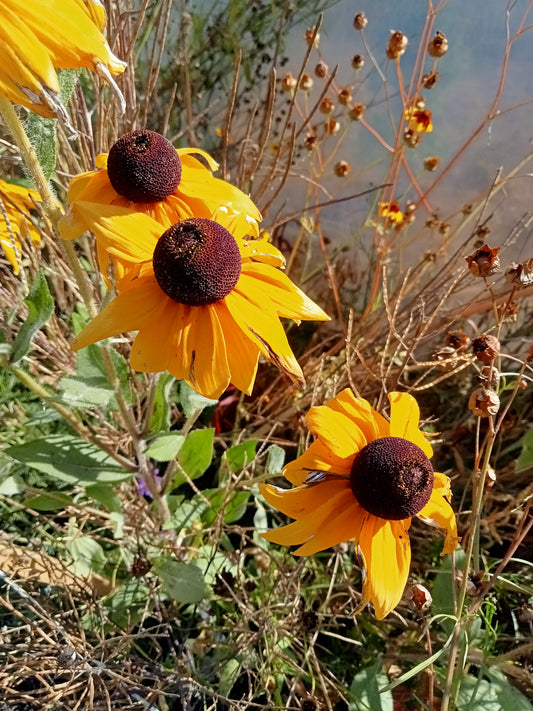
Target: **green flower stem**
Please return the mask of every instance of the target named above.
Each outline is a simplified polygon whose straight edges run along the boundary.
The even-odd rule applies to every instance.
[[[136,471],[136,465],[124,457],[118,454],[110,447],[96,438],[93,432],[82,423],[77,415],[69,408],[60,403],[56,402],[48,391],[33,378],[29,373],[15,365],[11,364],[5,357],[0,356],[0,367],[6,369],[20,381],[27,388],[44,401],[67,421],[72,428],[84,439],[95,443],[118,463],[128,471]]]
[[[86,273],[81,267],[77,258],[72,244],[60,239],[57,233],[57,225],[63,214],[63,210],[48,180],[44,174],[35,151],[17,114],[11,102],[4,97],[0,95],[0,115],[4,121],[21,153],[24,162],[43,201],[43,211],[51,222],[58,241],[61,245],[67,261],[77,283],[81,296],[92,318],[98,313],[92,295],[90,282]]]

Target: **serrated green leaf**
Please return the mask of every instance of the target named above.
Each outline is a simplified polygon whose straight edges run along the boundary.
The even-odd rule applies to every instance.
[[[158,436],[150,446],[146,449],[145,454],[156,461],[165,462],[173,460],[179,453],[187,437],[176,432],[168,432]]]
[[[214,428],[209,429],[195,430],[189,433],[178,454],[178,461],[190,479],[195,479],[204,474],[212,461],[213,449]]]
[[[207,407],[218,405],[218,400],[209,399],[201,395],[191,388],[185,381],[181,381],[180,386],[180,403],[184,411],[187,418],[191,417],[196,411],[201,411]]]
[[[24,301],[28,307],[28,315],[25,322],[22,325],[12,347],[12,362],[16,363],[22,359],[28,352],[30,348],[32,339],[37,331],[48,321],[54,310],[54,301],[50,292],[47,281],[42,270],[37,275],[28,295]]]
[[[224,454],[224,458],[229,464],[233,472],[237,472],[243,469],[248,464],[254,460],[255,456],[255,451],[257,444],[257,440],[250,440],[248,441],[234,446],[228,449]]]
[[[24,505],[32,509],[39,511],[50,511],[63,509],[67,506],[73,503],[72,497],[68,496],[61,492],[50,491],[39,495],[34,496],[24,501]]]
[[[149,424],[149,434],[155,434],[161,431],[168,431],[170,424],[171,396],[171,392],[176,380],[169,372],[159,374],[154,393],[153,408]]]
[[[374,665],[364,669],[355,676],[350,687],[349,694],[350,702],[348,706],[349,711],[393,711],[393,698],[390,690],[384,691],[380,693],[380,689],[388,683],[388,679],[383,670],[381,662],[379,661]]]
[[[161,557],[155,563],[153,569],[157,574],[161,580],[166,591],[171,598],[181,603],[197,603],[206,596],[208,591],[201,570],[193,564],[188,564],[180,562],[168,557]]]
[[[267,459],[267,464],[266,468],[268,474],[274,474],[279,473],[282,471],[285,460],[285,450],[281,447],[277,445],[271,445],[268,450]]]
[[[88,443],[72,435],[64,435],[58,434],[8,448],[5,453],[12,458],[64,482],[85,487],[100,483],[116,483],[131,478],[132,474],[123,470],[111,457],[92,443]]]

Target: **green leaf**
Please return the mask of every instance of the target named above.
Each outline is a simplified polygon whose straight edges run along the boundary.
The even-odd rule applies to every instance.
[[[116,492],[111,486],[103,484],[86,487],[86,492],[85,492],[88,497],[95,500],[102,505],[109,511],[113,513],[121,514],[123,510],[122,501]]]
[[[185,436],[175,432],[168,432],[157,437],[153,443],[146,449],[145,454],[156,461],[165,462],[171,461],[177,456],[186,440]]]
[[[209,399],[201,395],[191,388],[185,381],[181,381],[180,386],[180,403],[184,411],[187,418],[189,418],[198,411],[201,411],[207,407],[218,405],[218,400]]]
[[[8,448],[5,453],[14,459],[66,483],[85,487],[100,483],[116,483],[131,478],[132,474],[123,470],[111,457],[92,443],[88,443],[72,435],[57,434],[51,436]]]
[[[4,496],[11,497],[15,496],[22,493],[26,487],[26,486],[20,475],[16,474],[14,475],[8,476],[0,480],[0,494]]]
[[[251,440],[232,447],[224,453],[224,458],[229,464],[233,472],[236,472],[241,470],[248,464],[254,460],[255,456],[255,451],[257,444],[257,440]]]
[[[22,325],[12,347],[12,362],[16,363],[22,359],[28,352],[30,348],[32,339],[38,330],[48,321],[54,310],[54,301],[51,295],[44,273],[41,271],[37,275],[28,295],[24,301],[28,307],[28,315],[26,320]]]
[[[74,535],[67,543],[67,549],[70,553],[73,559],[73,569],[76,575],[83,577],[89,576],[92,572],[102,573],[105,567],[106,561],[106,556],[102,547],[95,539],[90,536]]]
[[[127,629],[139,622],[147,607],[146,603],[151,600],[153,596],[148,586],[138,579],[130,580],[111,596],[101,602],[104,606],[111,621],[121,629]],[[94,629],[94,622],[89,629]],[[148,609],[152,609],[150,604]]]
[[[80,379],[73,377],[64,377],[61,381],[60,385],[64,401],[70,405],[79,408],[104,406],[108,404],[113,397],[114,392],[110,385],[100,375],[94,379],[87,378],[85,379]]]
[[[522,450],[516,462],[516,466],[517,470],[526,469],[533,466],[533,427],[532,427],[526,431],[521,440]]]
[[[211,463],[213,454],[213,441],[215,429],[211,429],[195,430],[189,433],[178,454],[178,461],[190,479],[195,479],[201,476],[207,469]],[[173,482],[173,488],[178,485]]]
[[[268,450],[267,463],[266,469],[268,474],[274,474],[279,473],[282,471],[285,459],[285,450],[281,447],[277,445],[271,445]]]
[[[206,596],[208,591],[201,570],[193,564],[186,564],[169,557],[161,557],[155,563],[153,569],[157,574],[161,580],[166,591],[171,598],[181,603],[197,603]]]
[[[222,506],[224,506],[224,522],[228,524],[238,520],[246,513],[247,505],[250,496],[250,492],[242,491],[234,491],[230,494],[224,489],[211,489],[203,491],[204,496],[210,500],[211,505],[206,514],[201,517],[206,526],[213,522]]]
[[[170,424],[171,392],[176,380],[169,372],[159,374],[155,388],[152,414],[149,423],[149,434],[155,434],[161,431],[168,431]]]
[[[32,509],[39,511],[47,511],[60,510],[73,503],[72,497],[70,497],[61,492],[50,491],[44,494],[34,496],[24,501],[24,505]]]
[[[182,501],[171,516],[170,521],[163,527],[166,529],[172,529],[179,531],[189,528],[199,519],[208,507],[208,505],[200,496],[196,495],[189,501]]]
[[[382,668],[382,664],[379,660],[374,666],[363,669],[355,676],[350,687],[349,694],[350,702],[348,706],[349,711],[393,711],[393,699],[391,691],[387,690],[380,693],[379,689],[388,683],[388,679]]]
[[[451,618],[454,614],[454,582],[452,576],[452,559],[450,555],[443,556],[443,558],[434,581],[431,592],[432,596],[432,614],[436,616],[442,616],[440,624],[447,634],[451,633],[454,627],[454,622]],[[465,562],[465,552],[460,548],[458,548],[455,557],[455,562],[457,570],[463,570]]]
[[[514,687],[502,671],[496,667],[492,667],[488,670],[487,674],[490,679],[501,707],[502,711],[533,711],[533,706],[529,700],[519,691]]]

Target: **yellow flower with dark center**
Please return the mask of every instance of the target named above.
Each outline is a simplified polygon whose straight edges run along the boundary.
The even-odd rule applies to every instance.
[[[425,133],[433,131],[432,116],[431,110],[421,107],[414,107],[406,110],[404,116],[404,117],[408,122],[408,129],[417,133]]]
[[[411,554],[408,532],[413,515],[446,531],[444,553],[453,552],[458,542],[455,517],[449,502],[450,492],[449,478],[434,471],[430,461],[432,448],[419,428],[419,408],[414,398],[406,393],[390,392],[391,413],[390,422],[374,410],[366,400],[355,397],[350,389],[346,389],[325,405],[311,408],[305,419],[317,438],[304,454],[284,468],[284,475],[296,487],[287,491],[271,485],[261,485],[260,490],[267,502],[296,521],[262,535],[269,541],[284,545],[300,545],[294,555],[310,555],[345,541],[354,540],[364,561],[363,603],[372,602],[378,619],[385,617],[400,601],[408,576]]]
[[[204,151],[194,148],[175,149],[170,142],[158,134],[144,128],[125,135],[112,147],[109,154],[101,154],[97,159],[98,170],[80,174],[72,179],[67,196],[70,207],[58,226],[63,239],[74,239],[93,226],[85,211],[77,209],[80,202],[89,202],[120,207],[128,207],[133,211],[145,213],[167,228],[181,220],[195,217],[210,218],[217,209],[226,211],[228,217],[234,217],[247,224],[245,233],[257,236],[261,214],[251,199],[240,190],[224,180],[215,178],[211,171],[218,170],[218,164]],[[100,267],[105,276],[108,271],[109,257],[99,249]],[[284,258],[272,247],[272,255],[276,265],[280,265]],[[202,156],[207,163],[207,167],[191,154]]]
[[[220,223],[206,218],[192,218],[179,222],[167,229],[147,215],[122,208],[79,202],[77,208],[81,217],[88,221],[102,249],[120,262],[123,275],[117,284],[118,295],[78,336],[72,347],[77,350],[97,341],[129,331],[139,331],[132,346],[129,362],[134,369],[145,372],[170,371],[176,378],[185,380],[198,392],[209,398],[218,398],[230,383],[246,393],[250,393],[254,383],[260,352],[299,385],[304,383],[302,371],[292,352],[279,318],[283,317],[295,320],[328,320],[328,316],[278,269],[260,260],[271,258],[261,254],[261,240],[249,241],[236,237],[230,232],[243,216],[229,216],[222,211],[216,216]]]
[[[2,19],[0,26],[0,43],[2,47],[2,61],[0,65],[0,93],[16,104],[20,104],[45,117],[61,117],[68,121],[65,110],[61,103],[56,68],[79,68],[86,67],[93,70],[107,81],[123,101],[122,97],[111,76],[123,73],[126,65],[112,53],[101,31],[105,14],[100,2],[77,0],[0,0],[0,11]]]
[[[400,223],[403,219],[403,214],[400,208],[398,201],[394,200],[390,202],[380,202],[379,207],[378,216],[386,218],[389,222],[393,222]]]
[[[19,259],[21,252],[21,239],[29,239],[37,245],[40,241],[40,234],[31,221],[29,213],[36,203],[42,200],[37,191],[12,184],[0,180],[0,244],[16,275],[20,272]]]

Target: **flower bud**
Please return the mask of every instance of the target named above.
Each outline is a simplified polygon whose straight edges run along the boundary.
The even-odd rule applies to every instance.
[[[367,27],[368,23],[368,20],[363,12],[360,12],[355,15],[353,24],[356,30],[360,31]]]
[[[340,130],[341,126],[340,122],[336,119],[330,116],[325,123],[325,127],[326,135],[336,135]]]
[[[439,79],[439,71],[435,71],[424,74],[422,78],[422,87],[429,90],[433,88],[437,83]]]
[[[360,103],[355,103],[351,108],[349,114],[351,119],[355,121],[359,121],[363,117],[365,109],[364,105]]]
[[[400,56],[404,54],[408,44],[408,37],[400,31],[391,31],[391,36],[387,45],[386,54],[389,59],[393,60],[397,60]]]
[[[342,160],[337,162],[334,168],[335,174],[339,177],[344,177],[350,173],[351,169],[349,165],[346,161]]]
[[[284,93],[285,92],[291,91],[296,88],[297,82],[296,78],[289,72],[280,77],[281,89]]]
[[[446,341],[448,346],[449,346],[458,352],[463,352],[469,347],[470,343],[470,339],[468,335],[461,329],[455,329],[447,333],[447,337]]]
[[[314,71],[316,76],[319,78],[323,78],[327,75],[328,71],[328,67],[325,63],[321,61],[316,66]]]
[[[318,49],[320,39],[320,35],[317,31],[315,36],[315,28],[307,28],[304,34],[305,40],[310,47],[311,45]]]
[[[356,70],[362,69],[365,63],[365,59],[363,55],[359,54],[356,54],[352,59],[352,67]]]
[[[335,106],[332,101],[329,97],[324,97],[321,101],[319,105],[319,109],[321,113],[328,114],[332,113],[335,109]]]
[[[433,172],[437,169],[440,163],[440,158],[437,156],[433,156],[424,158],[424,168],[426,171]]]
[[[346,105],[350,102],[352,97],[350,89],[346,87],[344,87],[339,90],[338,96],[338,100],[341,105]]]
[[[308,91],[312,89],[314,83],[313,79],[311,75],[307,73],[305,73],[301,76],[299,88],[305,91]]]

